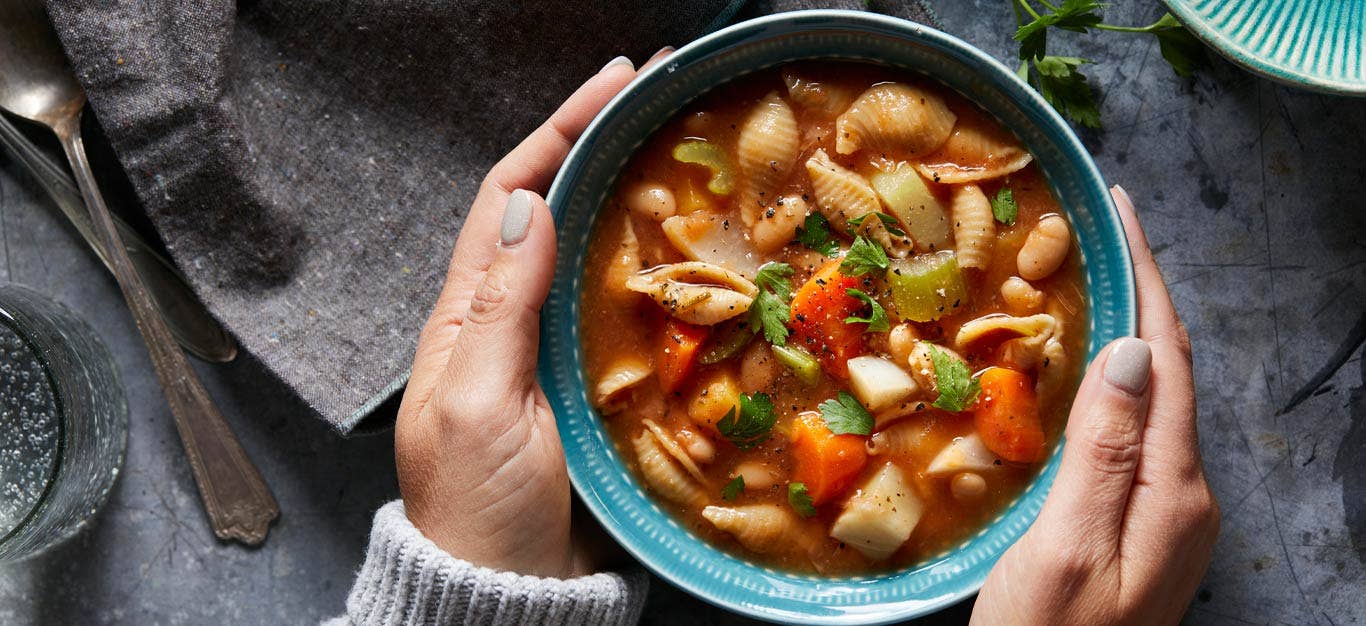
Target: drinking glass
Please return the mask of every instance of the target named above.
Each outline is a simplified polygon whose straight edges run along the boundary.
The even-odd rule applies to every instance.
[[[30,289],[15,285],[0,284],[0,562],[28,558],[76,534],[88,523],[105,500],[121,469],[127,442],[127,406],[113,360],[93,330],[67,308]]]

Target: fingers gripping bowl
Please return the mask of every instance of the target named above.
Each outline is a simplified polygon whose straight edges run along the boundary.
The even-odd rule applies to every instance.
[[[846,550],[847,561],[830,556],[845,547],[824,535],[831,525],[839,527],[840,501],[885,485],[889,474],[916,473],[927,468],[870,463],[839,489],[801,483],[802,493],[791,493],[797,483],[779,461],[775,491],[781,496],[743,490],[734,504],[720,492],[730,474],[748,473],[683,467],[682,454],[672,457],[689,436],[708,437],[724,457],[736,440],[716,433],[716,424],[686,435],[662,418],[629,432],[610,425],[613,389],[600,386],[604,373],[595,365],[613,341],[613,329],[596,318],[603,310],[585,306],[606,284],[591,252],[608,226],[628,222],[659,231],[659,221],[625,217],[627,175],[650,166],[640,164],[659,141],[681,146],[693,133],[685,128],[666,140],[681,115],[728,88],[748,97],[742,109],[765,102],[772,95],[754,84],[773,84],[775,108],[790,100],[793,71],[833,75],[851,90],[877,87],[904,76],[904,82],[943,95],[958,116],[980,114],[981,127],[1006,129],[1033,159],[1015,180],[1028,180],[1028,171],[1074,237],[1069,265],[1056,271],[1072,273],[1071,283],[1090,305],[1068,331],[1077,370],[1111,339],[1135,332],[1132,271],[1119,219],[1090,157],[1051,108],[996,60],[948,35],[906,21],[850,11],[810,11],[769,16],[717,32],[680,49],[667,61],[641,75],[605,108],[574,148],[547,198],[555,214],[561,245],[555,283],[544,309],[539,377],[559,423],[571,480],[591,511],[624,547],[663,578],[715,604],[767,620],[862,624],[901,620],[936,610],[976,592],[991,566],[1034,520],[1055,473],[1061,448],[1055,433],[1030,454],[1028,469],[1016,489],[988,508],[988,515],[955,534],[951,523],[925,524],[911,532],[912,542],[888,544],[886,549]],[[717,336],[747,316],[726,317],[730,307],[747,307],[766,292],[755,285],[758,267],[706,262],[706,254],[652,261],[679,261],[630,279],[648,308],[690,334],[698,327]],[[859,221],[849,211],[829,210],[827,199],[808,198],[813,206],[801,212],[829,215],[833,262],[815,263],[800,245],[758,242],[784,251],[759,256],[756,261],[784,261],[791,267],[794,288],[827,267],[837,267],[852,247],[874,245],[889,255],[879,273],[892,265],[935,256],[925,242],[899,241],[897,234],[915,219],[890,208],[887,217]],[[741,389],[748,405],[775,399],[786,405],[803,388],[791,379],[808,381],[847,407],[880,408],[870,429],[918,418],[911,409],[895,416],[885,393],[870,393],[851,382],[847,358],[829,359],[829,347],[804,345],[822,359],[814,372],[788,360],[783,364],[795,369],[775,374],[787,382],[760,394],[757,389]],[[789,536],[786,544],[817,543],[811,550],[823,556],[803,561],[782,557],[800,548],[783,547],[776,557],[701,526],[704,517],[720,527],[747,501],[755,512],[789,516],[816,494],[822,515],[797,519],[808,527],[825,524],[821,531]],[[773,189],[753,189],[752,181],[765,176],[743,169],[744,155],[733,156],[736,179],[695,195],[713,200],[709,211],[734,211],[738,230],[762,219],[768,207],[760,198],[789,190],[772,181]],[[871,134],[863,145],[809,137],[791,170],[849,172],[860,150],[896,151]],[[798,436],[792,427],[814,431],[824,427],[805,410],[816,406],[790,406],[803,415],[781,415],[765,441],[741,442],[770,446]],[[884,344],[894,342],[892,330],[854,337],[862,355],[857,370],[874,375],[883,364],[867,361],[898,352]],[[671,468],[688,483],[683,496],[661,492],[662,482],[640,477],[649,458],[680,464]],[[637,346],[639,364],[633,373],[629,367],[615,387],[673,377],[660,372],[654,347]],[[689,294],[670,292],[671,286],[706,283],[708,306],[678,306]],[[891,327],[903,316],[915,320],[930,313],[907,314],[910,305],[897,306],[893,287],[886,288]],[[1043,226],[1048,213],[1020,198],[1020,220]],[[699,147],[670,155],[693,168],[710,158]],[[731,195],[765,207],[754,216],[730,203]],[[757,351],[772,339],[762,328],[742,349]],[[956,250],[958,263],[987,267],[971,250]],[[796,114],[797,134],[820,125],[802,112]],[[982,181],[975,197],[999,192],[1000,182]],[[969,290],[996,290],[1002,277],[994,277],[988,289],[967,279]],[[685,415],[686,400],[657,391]],[[951,481],[964,483],[966,492],[981,490],[973,477]],[[942,537],[912,546],[917,532]],[[854,316],[873,316],[871,301]],[[684,199],[671,191],[674,214]],[[783,119],[764,127],[785,132]],[[695,508],[680,508],[678,501],[695,499]],[[885,208],[895,186],[880,197]],[[644,199],[664,202],[646,190]],[[936,147],[910,146],[911,153]]]

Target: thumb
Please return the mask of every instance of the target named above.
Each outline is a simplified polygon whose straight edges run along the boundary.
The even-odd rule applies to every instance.
[[[1079,544],[1105,550],[1116,549],[1142,447],[1142,435],[1148,412],[1151,353],[1147,342],[1127,336],[1112,342],[1088,370],[1071,411],[1067,427],[1067,441],[1057,478],[1040,516],[1053,528],[1069,528]]]
[[[506,398],[504,394],[530,388],[534,384],[539,330],[539,311],[548,293],[555,271],[556,239],[552,217],[544,200],[533,192],[519,189],[510,194],[503,213],[499,242],[492,261],[472,296],[443,377],[447,384],[487,396]]]

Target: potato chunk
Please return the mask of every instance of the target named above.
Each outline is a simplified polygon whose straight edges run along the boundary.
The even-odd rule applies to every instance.
[[[888,463],[848,500],[842,513],[831,527],[830,536],[858,550],[873,561],[887,560],[908,539],[924,513],[924,503],[908,482],[902,471],[895,465]]]
[[[847,364],[851,386],[855,396],[870,412],[877,412],[893,406],[916,391],[917,384],[905,370],[888,360],[874,356],[861,356],[849,360]]]

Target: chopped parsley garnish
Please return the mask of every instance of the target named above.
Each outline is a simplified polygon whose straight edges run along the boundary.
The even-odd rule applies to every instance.
[[[743,475],[737,475],[722,488],[721,493],[722,498],[727,501],[734,501],[744,490],[745,484]]]
[[[721,435],[737,447],[743,450],[751,449],[767,440],[776,421],[776,411],[770,398],[766,393],[740,394],[738,410],[733,406],[717,424],[717,428]]]
[[[891,329],[886,310],[874,299],[868,294],[860,290],[851,288],[846,290],[847,294],[862,301],[872,309],[867,318],[855,316],[846,317],[845,323],[864,323],[868,325],[865,332],[885,332]]]
[[[1035,12],[1025,0],[1019,0],[1034,19],[1030,22],[1020,26],[1013,38],[1020,42],[1019,57],[1023,60],[1040,59],[1046,56],[1048,27],[1053,27],[1074,32],[1084,33],[1101,23],[1102,19],[1095,11],[1101,9],[1103,5],[1093,0],[1064,0],[1061,5],[1041,15]],[[1045,6],[1053,6],[1045,2]]]
[[[759,290],[750,306],[749,315],[750,325],[756,333],[762,331],[766,340],[773,344],[781,346],[785,344],[789,332],[786,325],[790,316],[789,302],[792,296],[792,291],[789,279],[795,271],[787,263],[769,262],[761,266],[755,277],[755,283]]]
[[[789,503],[792,507],[801,517],[806,518],[814,516],[817,512],[815,507],[804,483],[797,482],[789,483],[788,494],[788,499]]]
[[[868,213],[847,222],[851,229],[856,229],[862,226],[862,225],[870,215],[876,215],[888,232],[892,235],[897,237],[901,237],[905,236],[905,232],[899,228],[899,223],[897,219],[889,214],[878,212]]]
[[[868,435],[872,432],[875,422],[873,416],[848,392],[840,391],[835,399],[828,400],[820,404],[818,408],[829,429],[835,434],[847,434]]]
[[[997,221],[1007,225],[1013,225],[1017,219],[1018,213],[1018,206],[1013,197],[1013,192],[1008,188],[1002,187],[990,201],[993,214]]]
[[[980,391],[980,381],[973,376],[965,363],[932,345],[928,345],[939,396],[931,405],[937,408],[952,412],[961,412],[971,405]]]
[[[797,241],[809,249],[826,256],[833,256],[839,251],[839,245],[831,235],[829,222],[822,214],[813,212],[806,217],[803,226],[797,229]]]
[[[841,273],[850,276],[857,276],[877,270],[886,270],[889,265],[889,260],[881,246],[862,236],[857,236],[839,267]]]

